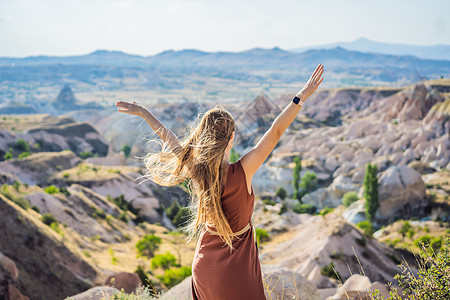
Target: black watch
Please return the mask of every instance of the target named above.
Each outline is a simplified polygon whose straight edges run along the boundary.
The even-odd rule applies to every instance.
[[[305,101],[302,101],[299,97],[295,96],[292,101],[297,105],[299,105],[303,106],[304,102]]]

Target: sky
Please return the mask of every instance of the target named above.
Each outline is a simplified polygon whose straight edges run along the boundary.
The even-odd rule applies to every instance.
[[[146,0],[0,0],[0,56],[22,57],[34,55],[82,55],[101,49],[122,51],[130,54],[153,55],[168,50],[196,49],[210,52],[221,51],[242,51],[257,47],[267,48],[278,47],[285,49],[353,40],[362,37],[382,42],[421,45],[450,44],[450,0],[308,0],[279,0],[275,1],[259,0],[208,0],[164,0],[160,1]]]

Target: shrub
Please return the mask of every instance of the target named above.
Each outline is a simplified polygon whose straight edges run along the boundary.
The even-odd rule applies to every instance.
[[[403,297],[399,295],[398,289],[389,282],[388,286],[390,290],[389,300],[395,300],[408,299],[406,300],[425,299],[444,300],[448,298],[450,288],[449,284],[450,280],[450,254],[450,238],[446,238],[441,252],[436,253],[432,250],[431,246],[427,247],[422,246],[420,254],[415,257],[419,268],[417,275],[413,273],[408,265],[405,261],[399,266],[402,271],[394,276],[394,278],[402,289],[404,294]],[[381,300],[385,299],[377,290],[371,292],[370,299]]]
[[[276,195],[282,200],[284,200],[286,198],[287,194],[286,190],[282,187],[279,187],[276,192]]]
[[[166,213],[168,217],[172,222],[173,220],[179,211],[181,207],[182,206],[177,203],[179,202],[173,201],[170,206],[166,209]]]
[[[314,206],[310,204],[308,204],[296,203],[294,207],[293,211],[299,214],[306,213],[311,214],[315,214],[317,210],[318,209]]]
[[[340,277],[337,271],[335,270],[333,262],[330,262],[330,264],[326,265],[321,268],[321,274],[328,277],[337,279],[338,281],[340,278]]]
[[[24,152],[28,152],[30,151],[29,146],[23,139],[18,139],[15,144],[14,146],[19,150]]]
[[[55,218],[53,214],[49,213],[46,213],[41,216],[41,218],[42,222],[47,225],[49,226],[53,223],[56,222],[56,223],[58,222],[56,218]]]
[[[175,256],[169,252],[166,252],[166,254],[155,255],[152,259],[151,262],[151,268],[154,269],[161,267],[165,270],[166,270],[173,266],[177,266],[177,260]]]
[[[30,208],[33,210],[37,212],[38,213],[40,213],[40,209],[36,206],[34,205]]]
[[[152,289],[154,289],[154,286],[150,279],[148,277],[145,271],[143,266],[139,265],[138,264],[137,270],[136,268],[135,272],[139,277],[143,286]]]
[[[369,221],[362,221],[358,223],[357,222],[357,226],[363,230],[365,235],[369,237],[371,237],[373,233],[373,226],[371,222]]]
[[[269,198],[271,197],[266,197],[261,200],[267,205],[269,205],[274,206],[277,202],[271,199]]]
[[[286,205],[283,203],[278,213],[278,215],[280,215],[286,212],[288,211],[286,210],[288,210]]]
[[[51,185],[49,186],[44,189],[45,193],[52,194],[58,193],[61,191],[58,188],[53,185]]]
[[[57,222],[53,222],[50,224],[50,228],[54,230],[56,232],[61,235],[65,235],[64,234],[59,226],[59,223]]]
[[[63,174],[63,178],[68,179],[70,176],[70,174],[66,172],[66,173]]]
[[[230,152],[229,162],[230,161],[232,163],[237,162],[239,160],[240,156],[240,154],[232,148]]]
[[[84,151],[86,152],[80,152],[80,157],[84,159],[86,159],[93,156],[92,152],[88,151]]]
[[[31,154],[27,151],[20,153],[18,157],[19,159],[24,158],[29,156]]]
[[[404,221],[400,230],[399,231],[399,232],[402,236],[404,239],[407,233],[412,227],[408,221]]]
[[[126,223],[128,223],[129,220],[128,219],[127,213],[125,211],[121,213],[118,217],[118,219]]]
[[[157,236],[153,234],[149,235],[144,235],[144,237],[136,243],[136,247],[139,256],[145,256],[149,258],[151,258],[154,256],[154,252],[158,249],[160,244],[161,244],[162,239]]]
[[[6,160],[14,158],[13,157],[12,153],[10,152],[6,152],[4,156],[5,161]]]
[[[104,219],[107,217],[106,212],[105,214],[104,210],[98,208],[97,210],[96,208],[92,216],[95,218]]]
[[[67,196],[69,196],[72,194],[66,189],[68,188],[63,187],[59,189],[61,193]]]
[[[158,277],[169,289],[179,283],[187,277],[191,275],[192,275],[191,267],[183,266],[182,267],[176,268],[172,268],[164,271],[164,275]]]
[[[342,202],[345,207],[348,207],[353,203],[359,200],[357,193],[358,192],[352,191],[345,193],[343,197]]]
[[[302,180],[300,184],[300,187],[303,188],[306,193],[308,193],[312,191],[316,188],[317,184],[317,177],[315,173],[313,172],[306,172],[304,176],[303,175]]]
[[[256,233],[257,243],[259,244],[264,242],[269,241],[270,237],[266,230],[260,228],[256,228],[255,233]]]
[[[420,247],[420,244],[422,244],[426,246],[430,245],[431,239],[432,238],[428,235],[425,235],[421,237],[415,240],[414,239],[414,244],[418,247]]]
[[[334,209],[335,208],[327,207],[327,206],[323,208],[319,213],[319,215],[325,216],[327,214],[333,211]]]
[[[21,185],[19,181],[15,180],[13,184],[13,188],[18,192],[20,188],[20,184]]]
[[[123,151],[126,158],[128,158],[130,154],[131,150],[131,149],[130,145],[127,144],[123,146],[121,150],[122,151]]]

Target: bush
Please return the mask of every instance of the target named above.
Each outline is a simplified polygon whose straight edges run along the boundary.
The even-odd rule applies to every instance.
[[[12,153],[10,152],[6,152],[4,156],[5,161],[6,160],[14,158],[13,157]]]
[[[306,192],[304,193],[308,193],[312,191],[316,188],[317,184],[317,177],[315,173],[313,172],[306,172],[304,176],[302,178],[302,182],[301,180],[300,187]]]
[[[288,210],[286,205],[283,203],[278,213],[278,215],[280,215],[286,212],[288,211],[286,210]]]
[[[321,274],[328,277],[337,279],[338,281],[340,278],[340,277],[338,273],[334,268],[334,266],[333,262],[330,262],[330,264],[326,265],[321,268]]]
[[[363,230],[365,235],[369,237],[371,237],[373,233],[373,226],[371,222],[369,221],[362,221],[358,223],[357,222],[357,226]]]
[[[30,156],[30,153],[27,151],[20,153],[18,157],[20,159]]]
[[[121,150],[122,151],[123,151],[126,158],[128,158],[130,154],[131,150],[131,149],[130,145],[127,144],[123,146]]]
[[[282,187],[279,187],[276,192],[276,195],[282,200],[284,200],[286,198],[287,194],[286,190]]]
[[[178,228],[183,226],[188,222],[190,215],[189,208],[185,207],[181,207],[177,214],[176,215],[173,220],[173,225]]]
[[[15,191],[19,192],[20,186],[21,185],[20,182],[21,181],[15,180],[13,184],[13,189],[14,187]]]
[[[399,266],[402,272],[397,274],[394,278],[403,290],[404,296],[400,297],[398,290],[389,283],[390,295],[387,299],[394,300],[408,299],[406,300],[426,299],[443,300],[448,299],[450,288],[449,284],[450,280],[450,254],[450,238],[446,238],[442,250],[438,253],[434,252],[431,247],[421,247],[421,252],[416,258],[419,268],[417,276],[414,274],[406,262],[404,262]],[[381,300],[386,299],[376,290],[370,295],[370,299]]]
[[[182,267],[176,268],[172,268],[164,271],[164,275],[158,277],[169,289],[179,283],[187,277],[192,275],[191,267],[183,266]]]
[[[335,209],[330,207],[326,207],[322,209],[319,213],[319,215],[325,216],[327,214],[333,211]]]
[[[40,213],[40,211],[39,207],[38,207],[34,205],[30,208],[33,210],[37,212],[38,213]]]
[[[42,222],[47,225],[49,226],[53,223],[56,222],[56,223],[58,222],[56,218],[55,218],[53,214],[49,213],[46,213],[41,216],[41,218]]]
[[[146,274],[143,266],[139,265],[135,271],[136,275],[137,273],[139,277],[143,286],[146,287],[147,287],[153,290],[154,289],[154,285],[153,284]]]
[[[358,192],[352,191],[345,193],[343,197],[342,202],[345,207],[348,207],[353,203],[359,200],[357,193]]]
[[[30,151],[29,146],[23,139],[18,139],[15,144],[15,148],[19,150],[24,152],[28,152]]]
[[[173,201],[169,207],[165,210],[168,218],[173,222],[173,220],[178,213],[181,207],[182,206],[177,203],[179,202]]]
[[[53,194],[58,193],[61,191],[58,188],[53,185],[49,185],[51,186],[46,187],[44,191],[46,192],[44,193]]]
[[[106,218],[106,213],[101,209],[95,209],[95,210],[92,216],[95,218],[104,219]]]
[[[235,148],[232,148],[230,152],[230,156],[229,159],[230,163],[234,163],[238,161],[240,157],[240,154],[233,149]]]
[[[144,237],[136,243],[136,247],[139,256],[145,256],[149,258],[151,258],[154,256],[154,252],[158,249],[160,244],[161,244],[162,239],[157,236],[153,234],[149,235],[144,235]]]
[[[80,152],[80,157],[84,159],[86,159],[93,156],[92,152],[88,151],[84,151],[86,152]]]
[[[69,196],[72,194],[66,189],[68,188],[63,187],[59,189],[61,193],[67,196]]]
[[[129,220],[126,212],[125,211],[121,213],[118,217],[118,219],[126,223],[128,223]]]
[[[260,228],[256,228],[255,230],[256,234],[257,242],[259,244],[264,242],[269,241],[270,237],[266,230]]]
[[[299,214],[306,213],[311,214],[315,214],[317,210],[318,209],[314,206],[310,204],[308,204],[296,203],[294,207],[293,211]]]
[[[151,268],[154,269],[161,267],[165,270],[166,270],[173,266],[177,266],[177,260],[175,256],[169,252],[166,252],[166,254],[155,255],[152,259],[151,262]]]

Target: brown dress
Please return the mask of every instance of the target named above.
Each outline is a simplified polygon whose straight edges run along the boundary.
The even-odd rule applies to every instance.
[[[192,274],[191,289],[194,300],[218,300],[222,299],[243,300],[265,300],[261,269],[258,254],[257,245],[254,236],[253,226],[238,238],[233,238],[233,246],[235,250],[231,253],[229,247],[216,235],[212,234],[205,229],[202,230],[198,241],[192,266]],[[237,232],[242,229],[251,221],[255,199],[252,187],[252,196],[248,192],[244,170],[240,161],[229,165],[224,186],[224,191],[221,199],[222,207],[233,232]]]

